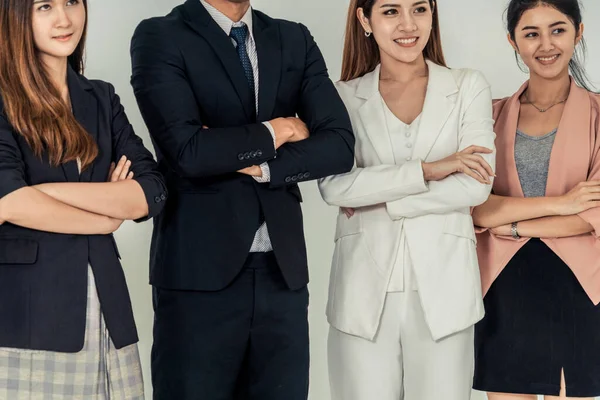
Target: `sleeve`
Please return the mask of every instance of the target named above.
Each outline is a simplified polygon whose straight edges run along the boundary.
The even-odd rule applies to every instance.
[[[588,175],[588,181],[595,180],[600,180],[600,116],[598,110],[600,107],[596,108],[595,118],[590,125],[593,132],[594,142],[590,166],[590,171]],[[595,228],[593,233],[597,238],[600,237],[600,208],[592,208],[577,215]],[[596,105],[600,104],[600,96],[596,96]]]
[[[129,122],[119,98],[116,94],[113,86],[109,84],[109,93],[111,101],[112,115],[113,154],[115,157],[115,163],[124,154],[131,162],[131,170],[134,174],[134,180],[138,182],[142,188],[148,205],[149,214],[145,217],[135,221],[142,222],[151,218],[159,214],[163,207],[167,198],[167,191],[163,176],[158,172],[156,163],[151,153],[146,149],[141,138],[134,133],[133,128]]]
[[[385,204],[391,219],[410,218],[430,214],[443,214],[453,211],[476,206],[485,202],[489,196],[492,186],[483,184],[465,174],[458,173],[451,175],[440,181],[432,181],[428,183],[429,191],[407,197]],[[459,135],[459,151],[473,145],[483,146],[494,150],[492,154],[481,154],[491,167],[495,169],[495,134],[493,130],[492,105],[492,99],[489,85],[481,73],[473,71],[471,87],[472,100],[465,110],[462,119]]]
[[[354,158],[353,154],[355,141],[347,111],[332,82],[329,78],[325,62],[320,50],[306,27],[300,24],[306,43],[306,61],[297,113],[300,119],[306,123],[310,133],[310,138],[302,141],[291,143],[287,143],[279,148],[277,152],[277,157],[269,162],[271,177],[271,187],[276,187],[294,184],[301,181],[306,181],[351,171]]]
[[[21,152],[14,134],[14,130],[5,117],[2,112],[2,108],[0,105],[0,200],[11,193],[23,187],[28,186],[25,179],[25,166]]]
[[[253,165],[258,165],[271,159],[276,155],[270,132],[264,124],[259,123],[236,127],[203,129],[203,125],[198,104],[188,81],[184,63],[176,43],[169,30],[152,20],[142,22],[135,31],[131,44],[132,70],[131,82],[141,113],[156,147],[164,157],[169,166],[180,176],[190,178],[216,176],[237,171]]]
[[[330,205],[342,207],[356,208],[385,203],[428,191],[428,186],[423,177],[422,162],[418,160],[414,160],[400,166],[396,165],[383,165],[355,168],[350,172],[324,178],[319,181],[319,188],[324,201]]]

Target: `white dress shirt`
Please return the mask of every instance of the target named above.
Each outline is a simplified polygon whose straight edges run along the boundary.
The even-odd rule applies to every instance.
[[[256,45],[253,34],[253,20],[252,9],[250,6],[240,21],[235,22],[222,13],[204,0],[199,0],[220,28],[229,36],[233,27],[239,27],[247,25],[249,33],[246,40],[246,46],[253,71],[254,80],[255,104],[255,108],[258,115],[259,106],[258,102],[259,96],[259,74],[258,55],[256,49]],[[250,252],[267,252],[272,250],[272,246],[267,227],[266,222],[264,222],[257,231],[251,247]],[[264,183],[270,182],[270,170],[267,162],[260,165],[262,173],[262,177],[254,177],[257,182]],[[268,129],[272,136],[275,148],[275,132],[269,122],[262,122]],[[232,37],[232,46],[238,46]]]

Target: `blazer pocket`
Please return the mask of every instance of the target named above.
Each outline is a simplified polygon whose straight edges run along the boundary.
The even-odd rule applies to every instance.
[[[472,216],[460,213],[453,213],[447,215],[445,219],[443,233],[469,239],[476,243],[476,236],[474,230],[474,226]]]
[[[360,212],[356,211],[354,215],[349,218],[342,212],[339,213],[336,225],[336,230],[334,240],[335,241],[345,236],[355,235],[361,233],[362,233],[361,221],[360,216]]]
[[[34,240],[24,238],[4,237],[0,237],[0,264],[15,265],[24,265],[36,263],[38,252],[38,242]]]

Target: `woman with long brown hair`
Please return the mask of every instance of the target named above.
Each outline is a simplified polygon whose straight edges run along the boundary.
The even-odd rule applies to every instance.
[[[112,234],[124,220],[146,220],[160,212],[166,198],[166,189],[152,156],[134,133],[111,84],[86,79],[82,74],[87,16],[87,0],[0,0],[0,399],[67,398],[93,400],[118,399],[144,399],[143,386],[134,318],[117,248]]]
[[[326,202],[341,208],[337,222],[327,315],[331,326],[328,347],[332,400],[416,400],[429,399],[464,400],[470,397],[473,362],[473,325],[483,317],[481,289],[470,208],[484,202],[490,194],[495,154],[490,86],[480,73],[471,70],[447,68],[443,57],[437,4],[432,0],[352,0],[349,10],[342,77],[337,87],[349,111],[356,138],[355,167],[351,172],[320,180],[320,190]]]

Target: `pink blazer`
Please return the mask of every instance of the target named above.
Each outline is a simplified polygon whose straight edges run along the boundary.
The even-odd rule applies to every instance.
[[[580,182],[590,180],[600,180],[600,97],[579,87],[572,80],[570,93],[559,125],[550,159],[546,196],[558,196],[566,193]],[[594,304],[600,304],[600,207],[578,214],[595,228],[594,233],[574,237],[542,239],[571,269]],[[529,85],[527,81],[513,96],[494,102],[494,112],[497,154],[496,165],[496,176],[493,188],[493,193],[500,196],[524,197],[517,172],[514,154],[514,148],[520,105],[519,97]],[[515,254],[529,239],[524,238],[517,240],[510,238],[496,236],[486,229],[477,229],[477,248],[484,294],[488,291],[494,281]]]

